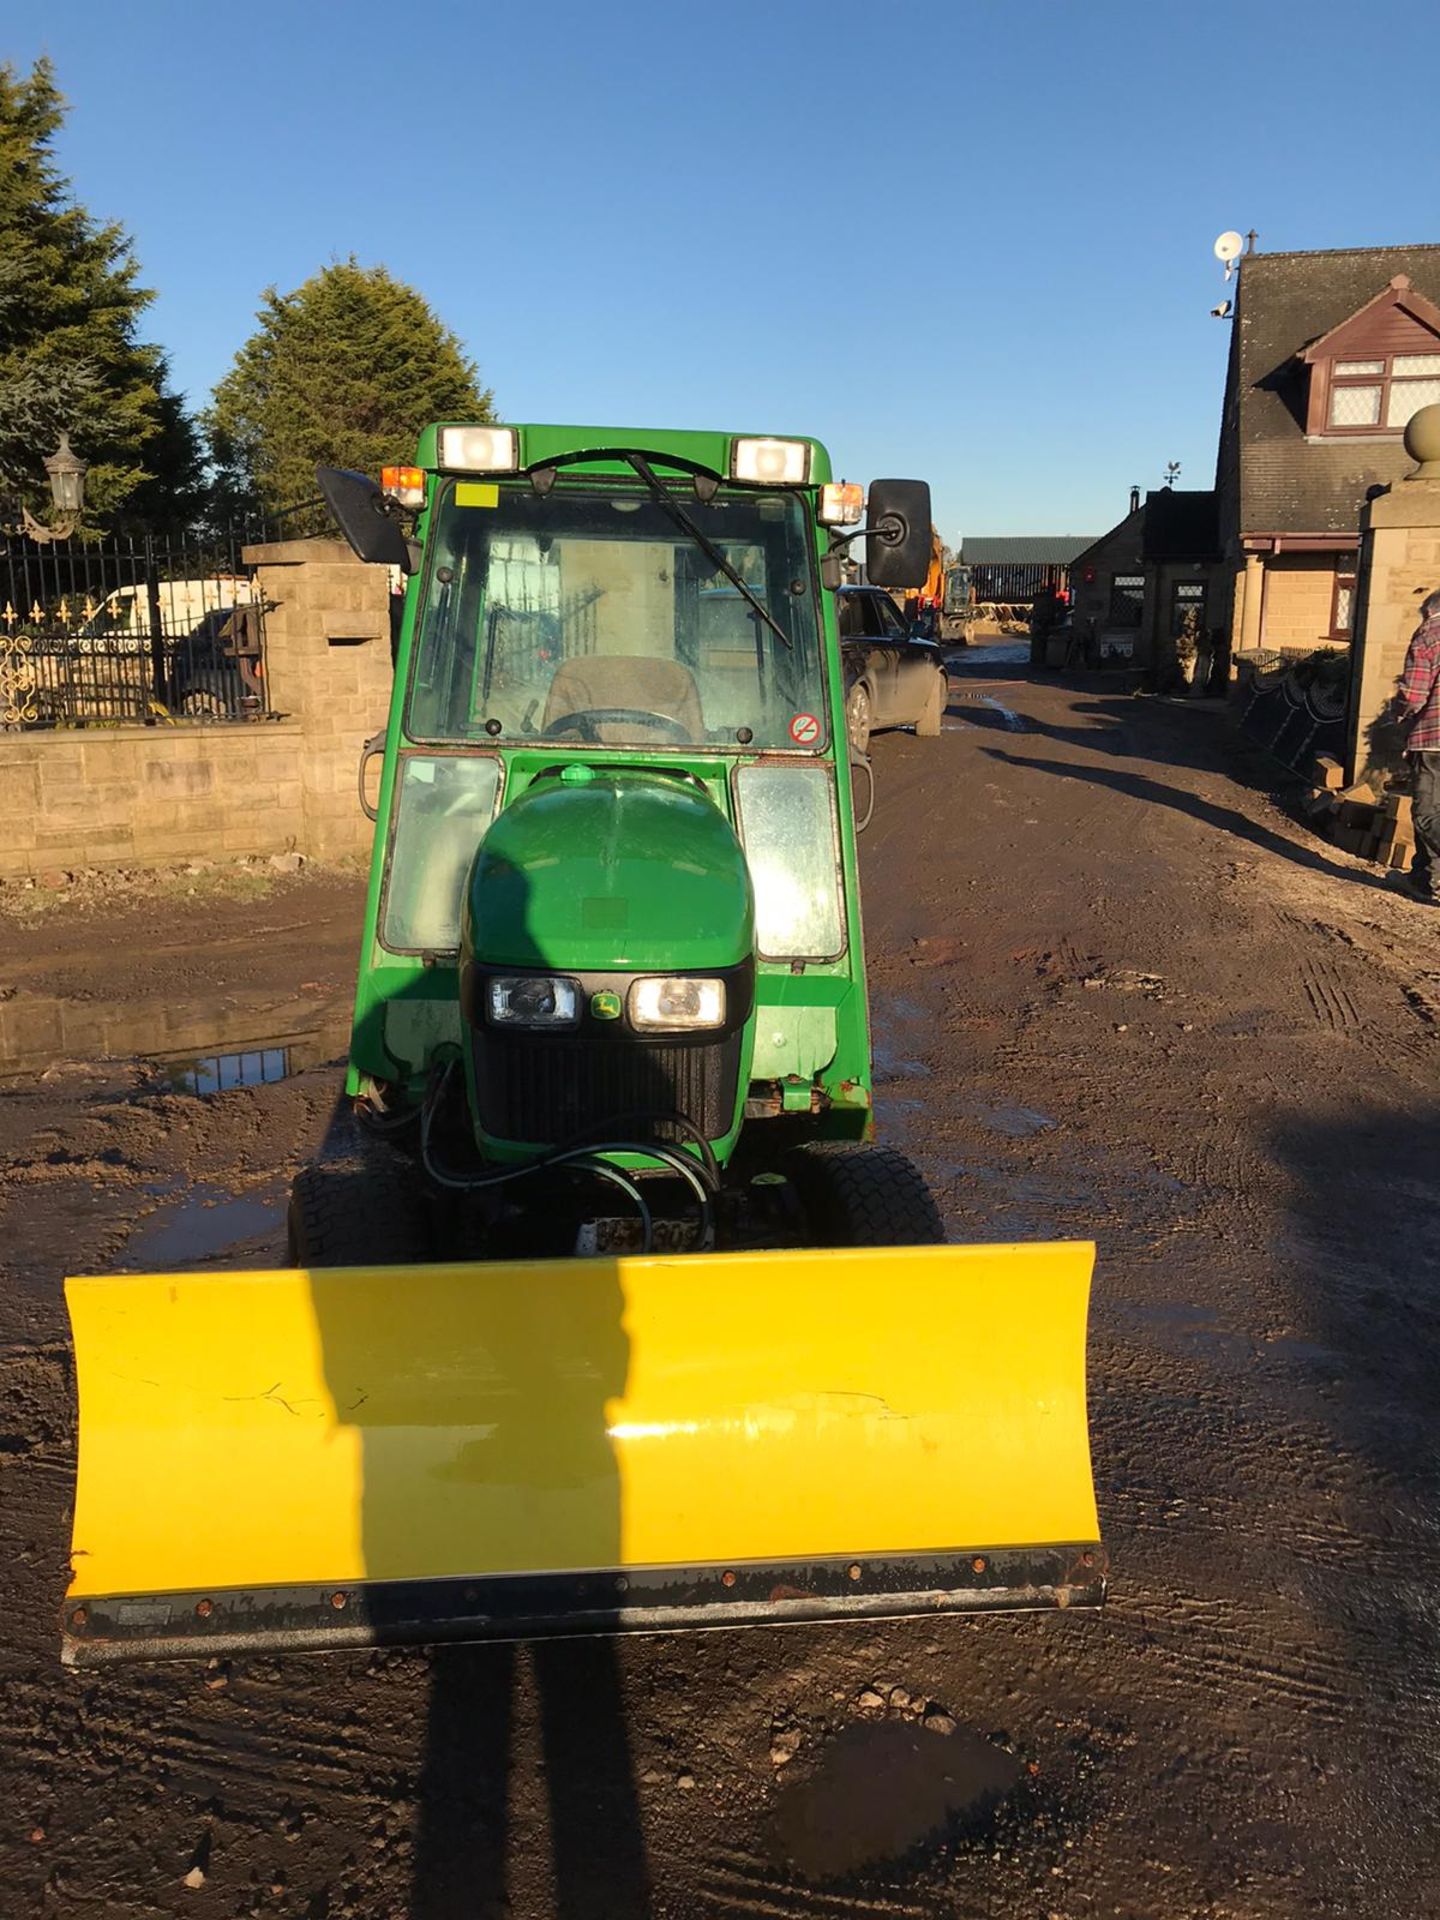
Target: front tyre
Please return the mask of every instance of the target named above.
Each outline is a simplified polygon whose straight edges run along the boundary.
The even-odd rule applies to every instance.
[[[295,1268],[371,1267],[422,1263],[432,1256],[428,1212],[415,1170],[386,1147],[341,1162],[313,1164],[302,1168],[293,1181],[287,1219],[288,1264]]]
[[[893,1148],[853,1142],[811,1142],[787,1154],[782,1167],[801,1206],[808,1231],[807,1244],[822,1247],[943,1244],[945,1235],[939,1212],[921,1174],[906,1155]]]

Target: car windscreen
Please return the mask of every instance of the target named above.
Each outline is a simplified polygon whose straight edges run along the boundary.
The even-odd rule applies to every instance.
[[[654,498],[624,482],[560,482],[544,495],[529,486],[451,482],[431,515],[424,593],[407,708],[407,732],[413,740],[538,740],[635,748],[815,748],[825,736],[819,621],[807,502],[792,494],[718,492],[708,504],[686,496],[685,510],[779,627],[779,635]]]

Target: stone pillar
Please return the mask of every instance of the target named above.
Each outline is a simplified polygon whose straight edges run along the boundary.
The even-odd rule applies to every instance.
[[[1400,740],[1385,724],[1422,600],[1440,586],[1440,404],[1417,411],[1405,432],[1405,446],[1418,468],[1371,499],[1362,513],[1360,561],[1354,624],[1346,773],[1352,782],[1366,777],[1383,785],[1399,762]]]
[[[342,541],[297,540],[249,547],[242,557],[255,568],[257,585],[265,605],[266,670],[272,711],[293,717],[302,728],[303,851],[321,859],[369,850],[372,830],[357,801],[357,768],[363,742],[386,724],[392,686],[387,569],[360,563]]]

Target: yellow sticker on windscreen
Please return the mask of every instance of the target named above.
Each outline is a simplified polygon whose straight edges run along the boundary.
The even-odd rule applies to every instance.
[[[499,501],[499,488],[497,483],[457,482],[454,491],[454,501],[458,507],[496,508]]]

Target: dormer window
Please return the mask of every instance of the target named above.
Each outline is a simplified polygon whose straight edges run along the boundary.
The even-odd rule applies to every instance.
[[[1416,410],[1440,401],[1440,352],[1397,354],[1383,358],[1336,360],[1331,365],[1330,398],[1328,431],[1402,431]]]
[[[1354,436],[1399,436],[1417,409],[1440,401],[1440,308],[1412,289],[1405,275],[1396,275],[1380,294],[1308,347],[1298,357],[1310,371],[1306,431],[1310,437]]]

